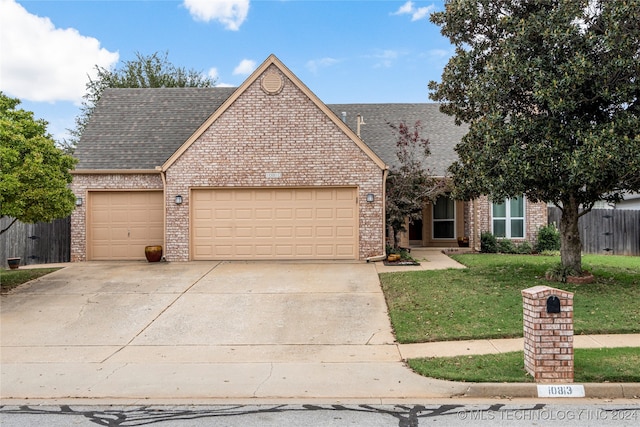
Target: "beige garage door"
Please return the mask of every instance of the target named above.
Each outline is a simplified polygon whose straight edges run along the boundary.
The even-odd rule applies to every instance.
[[[358,259],[358,212],[355,188],[298,189],[205,189],[192,191],[192,252],[194,260],[249,259]]]
[[[121,191],[117,192],[90,192],[88,206],[89,211],[87,244],[88,248],[88,260],[136,260],[145,259],[144,248],[148,245],[162,245],[164,232],[163,193],[159,191]]]

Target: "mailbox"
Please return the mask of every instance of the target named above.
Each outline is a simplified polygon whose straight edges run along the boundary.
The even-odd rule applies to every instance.
[[[561,312],[560,305],[560,300],[557,296],[553,295],[547,298],[547,313],[559,313]]]

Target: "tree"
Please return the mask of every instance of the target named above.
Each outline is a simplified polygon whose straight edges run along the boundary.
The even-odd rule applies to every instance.
[[[495,200],[522,195],[533,201],[552,202],[563,211],[560,223],[562,265],[578,274],[582,271],[578,218],[591,210],[598,200],[619,201],[624,191],[640,191],[640,1],[574,0],[449,0],[444,11],[432,14],[431,19],[457,48],[443,72],[441,83],[430,82],[431,98],[442,103],[441,111],[456,117],[456,122],[469,122],[469,131],[456,149],[459,159],[451,168],[456,196],[471,199],[484,194]]]
[[[414,220],[421,219],[423,205],[429,200],[433,200],[445,191],[446,184],[444,180],[432,178],[429,170],[425,164],[425,159],[430,155],[429,140],[420,136],[421,124],[419,121],[415,123],[413,131],[402,121],[397,125],[389,123],[397,137],[396,145],[397,149],[396,154],[400,165],[391,168],[386,183],[386,208],[387,224],[393,231],[394,247],[399,247],[399,233],[407,230],[405,224],[408,219],[410,225]]]
[[[0,234],[4,233],[18,220],[26,223],[47,222],[70,215],[74,208],[75,197],[68,186],[72,180],[70,170],[74,168],[76,160],[65,154],[55,146],[55,141],[46,131],[47,121],[35,120],[32,112],[16,108],[21,102],[17,99],[9,98],[0,91],[0,217],[12,217],[13,221],[5,229],[0,230]]]
[[[214,87],[216,80],[198,71],[175,66],[168,60],[168,51],[162,54],[157,52],[147,56],[136,52],[136,59],[124,62],[123,67],[112,70],[96,66],[97,77],[95,80],[90,78],[87,84],[87,92],[84,96],[80,114],[75,120],[75,128],[70,130],[71,136],[70,141],[64,141],[62,145],[66,151],[73,152],[102,94],[106,88],[149,88],[172,87]]]

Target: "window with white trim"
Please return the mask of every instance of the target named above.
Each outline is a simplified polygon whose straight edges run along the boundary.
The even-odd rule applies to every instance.
[[[448,196],[450,195],[440,195],[432,206],[433,239],[455,239],[455,201]]]
[[[492,208],[492,226],[494,236],[501,238],[525,238],[525,206],[524,197],[509,198],[500,203],[493,203]]]

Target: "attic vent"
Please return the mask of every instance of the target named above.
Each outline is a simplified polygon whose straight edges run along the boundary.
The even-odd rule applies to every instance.
[[[273,71],[265,74],[262,80],[261,85],[264,92],[268,94],[273,95],[278,94],[282,90],[283,86],[283,81],[280,75]]]

